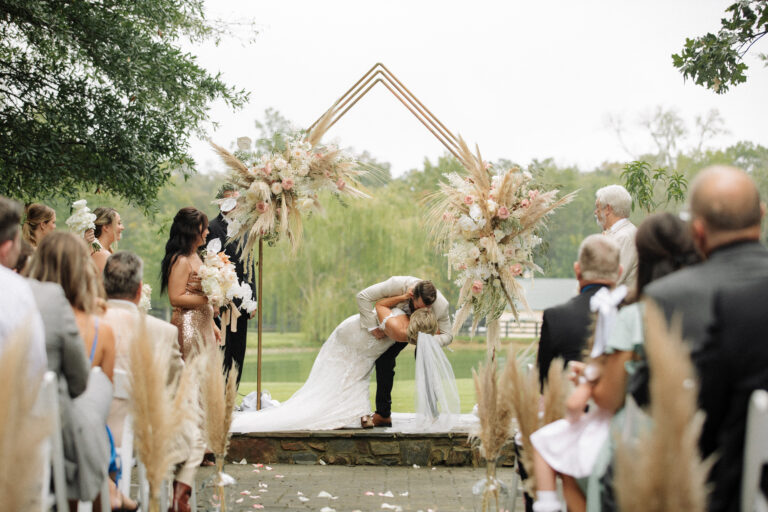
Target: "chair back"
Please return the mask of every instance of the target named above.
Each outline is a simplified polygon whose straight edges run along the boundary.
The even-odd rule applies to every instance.
[[[768,512],[768,501],[760,488],[760,480],[762,469],[768,462],[768,390],[755,390],[751,395],[748,413],[744,449],[744,460],[742,477],[741,500],[741,512]]]
[[[44,375],[33,410],[34,415],[50,421],[50,432],[43,449],[44,453],[41,503],[42,510],[49,510],[54,503],[58,510],[68,510],[67,494],[64,464],[63,445],[60,422],[58,394],[58,383],[56,373],[48,370]],[[53,498],[49,492],[52,472],[53,476],[54,490]]]

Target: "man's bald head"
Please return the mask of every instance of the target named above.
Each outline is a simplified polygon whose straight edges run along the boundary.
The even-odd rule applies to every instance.
[[[707,228],[712,233],[736,231],[761,225],[762,212],[759,193],[755,184],[747,173],[737,168],[728,166],[711,166],[701,171],[692,182],[690,200],[691,213],[693,217],[703,219]]]

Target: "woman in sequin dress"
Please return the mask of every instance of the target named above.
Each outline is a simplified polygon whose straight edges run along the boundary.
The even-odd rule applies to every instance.
[[[173,308],[171,323],[178,328],[179,344],[183,359],[187,361],[199,353],[203,346],[221,342],[220,333],[214,322],[214,312],[201,288],[200,278],[196,274],[203,262],[197,252],[198,248],[204,245],[208,231],[208,219],[204,213],[192,207],[185,207],[180,210],[174,218],[161,267],[161,292],[167,291],[170,303]]]

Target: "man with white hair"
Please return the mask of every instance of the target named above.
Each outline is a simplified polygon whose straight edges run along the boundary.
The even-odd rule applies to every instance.
[[[636,287],[637,261],[637,252],[635,244],[635,240],[637,229],[628,219],[631,210],[632,198],[626,189],[619,185],[610,185],[600,189],[596,192],[595,213],[596,220],[603,230],[603,234],[614,241],[620,247],[620,262],[623,272],[616,285],[625,284],[632,292]]]

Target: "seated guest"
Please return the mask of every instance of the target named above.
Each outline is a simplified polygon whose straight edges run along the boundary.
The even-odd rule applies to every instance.
[[[647,287],[646,294],[662,307],[669,322],[676,312],[682,319],[682,336],[694,351],[703,343],[712,320],[713,296],[724,286],[749,282],[768,276],[768,250],[759,242],[763,212],[758,190],[752,178],[742,170],[732,167],[716,166],[702,170],[691,183],[690,196],[691,229],[696,246],[707,260],[698,265],[692,266],[658,280]]]
[[[768,303],[768,278],[762,278],[750,283],[732,286],[724,289],[715,296],[713,311],[714,322],[709,336],[693,359],[700,376],[700,405],[706,414],[700,444],[703,458],[715,454],[715,464],[711,471],[709,480],[713,487],[708,508],[712,512],[743,510],[741,503],[741,483],[745,444],[746,423],[750,396],[757,389],[768,390],[768,345],[765,341],[765,334],[768,330],[768,318],[765,314],[764,304]],[[762,491],[768,496],[768,487],[763,477]]]
[[[98,299],[103,294],[100,283],[93,264],[89,257],[89,252],[85,242],[71,233],[59,232],[47,236],[40,244],[29,271],[31,278],[44,282],[58,283],[62,288],[74,312],[78,327],[92,366],[99,366],[110,380],[112,380],[115,356],[115,344],[113,331],[109,324],[96,316]]]
[[[56,227],[56,212],[51,208],[45,205],[37,203],[33,203],[27,206],[25,214],[25,218],[22,229],[23,233],[23,239],[35,249],[45,236],[54,231]]]
[[[96,216],[94,223],[95,227],[92,233],[98,241],[102,248],[91,255],[96,265],[100,277],[107,259],[113,253],[113,249],[112,245],[120,240],[124,229],[120,215],[114,208],[98,207],[93,212]]]
[[[104,373],[91,373],[89,360],[73,309],[59,282],[40,282],[30,278],[29,283],[44,322],[48,369],[58,375],[60,414],[67,486],[67,496],[69,500],[93,501],[99,493],[110,459],[109,441],[106,430],[106,421],[112,394],[111,382]],[[30,271],[34,277],[45,278],[50,275],[46,265],[49,259],[49,249],[54,257],[57,249],[61,249],[54,238],[52,246],[42,252],[45,256],[39,259],[40,251],[34,258]],[[88,292],[78,290],[78,281],[72,282],[67,275],[70,293],[76,289],[77,303],[90,301],[80,296]],[[61,233],[71,236],[80,243],[85,244],[73,234]],[[61,255],[65,258],[81,259],[74,255]],[[82,277],[83,270],[74,275]]]
[[[103,275],[103,281],[108,299],[105,319],[115,328],[117,353],[115,369],[130,371],[130,345],[141,328],[142,316],[137,306],[141,298],[143,267],[141,259],[133,253],[122,251],[112,255],[107,259]],[[179,458],[181,462],[175,476],[174,486],[173,509],[181,511],[189,510],[189,500],[196,471],[204,456],[204,445],[199,428],[192,422],[187,422],[184,438],[192,440],[193,446],[184,448]],[[168,370],[168,383],[175,383],[184,365],[178,343],[178,334],[175,326],[148,315],[143,315],[147,330],[155,343],[168,345],[171,352],[170,366]],[[129,409],[126,400],[113,398],[108,422],[118,445],[122,445],[122,426]]]
[[[30,363],[32,368],[36,368],[35,374],[44,372],[46,368],[46,360],[43,323],[27,280],[10,270],[17,265],[21,244],[20,231],[19,227],[22,209],[20,204],[4,197],[0,197],[0,291],[0,339],[0,352],[6,339],[17,330],[30,326]]]
[[[620,247],[620,263],[623,269],[622,273],[615,285],[625,284],[632,294],[636,288],[637,256],[635,245],[636,228],[628,218],[631,212],[632,198],[626,189],[619,185],[612,185],[601,188],[596,192],[595,213],[596,220],[603,230],[603,234],[615,242]]]
[[[614,286],[621,273],[619,261],[619,247],[604,235],[590,235],[584,239],[579,248],[578,259],[573,265],[580,291],[579,295],[560,305],[544,310],[537,360],[542,389],[552,360],[559,357],[563,359],[565,364],[573,360],[580,361],[589,336],[592,317],[590,310],[590,299],[599,289]]]

